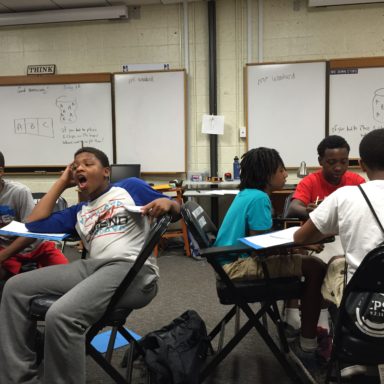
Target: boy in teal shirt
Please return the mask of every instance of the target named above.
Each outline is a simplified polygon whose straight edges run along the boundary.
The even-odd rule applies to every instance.
[[[239,193],[234,200],[227,213],[218,234],[215,246],[235,245],[239,243],[239,238],[264,233],[272,229],[272,207],[269,195],[275,190],[280,189],[284,186],[287,174],[283,161],[276,150],[260,147],[249,151],[242,156],[240,178]],[[321,260],[315,257],[304,255],[277,255],[268,257],[266,261],[270,277],[299,276],[304,276],[305,280],[304,289],[301,299],[302,305],[302,326],[300,338],[300,348],[306,352],[315,352],[317,348],[317,340],[316,335],[317,323],[320,311],[321,297],[320,289],[325,272],[326,266]],[[253,257],[244,257],[228,256],[220,260],[225,271],[231,279],[239,279],[262,278],[263,274],[262,268],[258,259]]]

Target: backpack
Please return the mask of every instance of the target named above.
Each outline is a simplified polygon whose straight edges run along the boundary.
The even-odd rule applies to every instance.
[[[158,330],[148,333],[139,343],[145,353],[144,360],[150,372],[152,382],[159,384],[197,384],[199,381],[199,373],[207,354],[210,343],[207,333],[205,323],[197,313],[192,310],[188,310],[174,320],[168,325]]]
[[[373,338],[384,338],[384,294],[376,292],[351,292],[348,296],[345,305],[347,316],[347,322],[349,329],[352,334],[365,340],[369,341]]]

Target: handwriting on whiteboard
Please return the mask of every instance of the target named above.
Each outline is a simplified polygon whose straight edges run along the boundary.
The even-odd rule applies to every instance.
[[[260,86],[271,82],[275,82],[286,81],[295,80],[296,76],[294,72],[292,73],[283,73],[274,75],[266,76],[261,77],[257,79],[257,85]]]

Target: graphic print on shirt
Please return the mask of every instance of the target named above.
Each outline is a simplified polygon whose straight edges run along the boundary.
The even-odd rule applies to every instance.
[[[14,209],[9,206],[5,205],[0,205],[0,227],[2,227],[8,224],[13,220],[15,219],[16,215]]]
[[[79,221],[84,230],[85,239],[88,242],[102,236],[120,233],[127,231],[128,227],[129,217],[128,213],[122,200],[111,200],[80,217]]]

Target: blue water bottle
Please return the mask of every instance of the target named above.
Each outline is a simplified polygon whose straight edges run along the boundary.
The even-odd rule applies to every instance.
[[[235,156],[233,164],[233,176],[234,180],[239,180],[240,178],[240,167],[239,158],[236,156]]]

